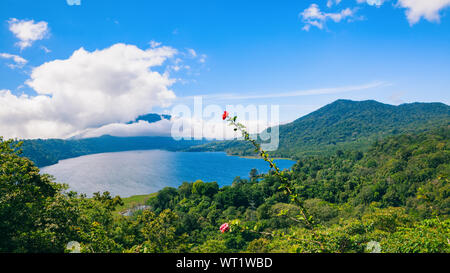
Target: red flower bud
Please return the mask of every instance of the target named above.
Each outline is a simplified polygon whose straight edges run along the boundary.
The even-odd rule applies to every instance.
[[[221,225],[220,230],[222,233],[229,231],[230,228],[228,223],[225,223]]]
[[[222,117],[224,121],[229,115],[230,114],[226,111],[225,110]]]

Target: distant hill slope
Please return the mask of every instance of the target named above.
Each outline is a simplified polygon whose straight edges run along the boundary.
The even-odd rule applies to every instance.
[[[418,132],[437,127],[450,124],[450,106],[442,103],[418,103],[404,104],[397,106],[390,105],[371,100],[365,101],[338,100],[290,123],[280,126],[280,145],[277,151],[271,152],[272,156],[289,157],[298,158],[310,155],[324,154],[351,147],[364,149],[376,140],[387,136],[411,132]],[[189,148],[190,151],[225,151],[230,154],[237,155],[252,155],[254,152],[251,146],[243,141],[228,141],[214,142]]]
[[[145,136],[135,137],[117,137],[106,135],[105,136],[90,138],[54,139],[43,139],[23,140],[23,144],[21,148],[23,152],[22,156],[29,158],[39,167],[55,164],[60,160],[66,159],[89,154],[109,152],[114,152],[134,150],[163,149],[173,151],[183,150],[196,145],[207,143],[205,140],[195,140],[189,141],[183,140],[177,141],[170,137],[149,137]],[[130,124],[141,121],[146,121],[150,123],[159,121],[163,119],[170,119],[170,115],[148,114],[139,117],[135,120],[126,124]]]
[[[99,153],[138,150],[161,149],[172,151],[178,151],[186,149],[192,146],[206,143],[208,141],[200,140],[194,140],[190,141],[184,140],[177,141],[170,137],[124,137],[102,136],[102,137],[66,140],[58,139],[46,139],[24,140],[22,147],[22,156],[26,157],[33,161],[39,167],[41,167],[55,164],[60,160],[91,154]]]

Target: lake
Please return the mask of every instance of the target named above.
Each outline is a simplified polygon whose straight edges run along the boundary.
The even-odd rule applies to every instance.
[[[199,179],[208,182],[216,181],[220,186],[230,185],[237,175],[247,179],[251,169],[255,168],[261,173],[266,173],[269,169],[268,163],[260,159],[229,156],[222,152],[172,152],[161,150],[146,150],[144,151],[133,151],[97,154],[62,160],[57,164],[42,168],[40,173],[47,173],[53,175],[57,182],[68,184],[71,190],[91,196],[95,192],[109,191],[113,195],[119,195],[123,197],[153,193],[167,186],[177,188],[183,181],[192,182]],[[280,169],[290,168],[296,161],[280,159],[275,161]]]

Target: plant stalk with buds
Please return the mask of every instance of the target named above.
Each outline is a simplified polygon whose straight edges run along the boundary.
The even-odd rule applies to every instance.
[[[284,171],[281,171],[275,163],[269,156],[267,152],[262,149],[260,144],[256,140],[252,139],[247,131],[245,126],[237,121],[237,116],[230,117],[229,112],[225,111],[222,116],[223,120],[229,121],[229,125],[234,127],[234,131],[240,131],[244,140],[250,142],[255,148],[255,152],[257,152],[259,156],[261,156],[263,160],[269,163],[270,167],[274,172],[277,177],[281,180],[282,184],[279,189],[283,189],[287,195],[291,197],[291,199],[295,204],[299,206],[301,215],[307,227],[311,229],[314,233],[314,223],[311,215],[307,215],[306,210],[300,197],[293,191],[293,186],[286,176]]]

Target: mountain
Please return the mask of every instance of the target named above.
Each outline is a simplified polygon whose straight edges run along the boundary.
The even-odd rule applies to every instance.
[[[44,139],[22,140],[22,156],[30,159],[39,167],[41,167],[55,164],[60,160],[96,153],[113,152],[136,150],[161,149],[172,151],[177,151],[186,149],[192,146],[204,144],[207,140],[194,140],[190,141],[184,140],[177,141],[170,137],[141,136],[139,137],[117,137],[105,135],[104,136],[91,138],[82,138],[76,137],[69,139]],[[133,121],[128,122],[127,125],[141,121],[145,121],[152,123],[165,119],[171,119],[170,115],[149,114],[140,116]]]
[[[39,167],[41,167],[55,164],[60,160],[91,154],[99,153],[114,152],[137,150],[162,149],[172,151],[178,151],[183,150],[195,145],[200,145],[206,143],[206,140],[183,140],[177,141],[170,137],[148,137],[144,136],[138,137],[117,137],[106,135],[101,137],[91,138],[62,140],[64,139],[45,139],[23,140],[22,148],[22,156],[30,159]]]
[[[280,136],[280,142],[279,149],[271,153],[272,156],[283,157],[288,157],[296,159],[311,155],[328,154],[349,148],[366,149],[374,142],[387,136],[424,131],[441,126],[448,126],[450,122],[450,107],[442,103],[414,103],[395,106],[381,103],[373,100],[363,101],[338,100],[279,128]],[[163,149],[175,151],[224,151],[232,155],[254,155],[254,150],[250,144],[240,141],[223,141],[209,142],[205,140],[195,141],[176,141],[169,137],[123,137],[101,136],[103,137],[64,140],[60,139],[32,140],[24,140],[22,148],[24,156],[29,158],[40,167],[55,164],[60,160],[78,156],[96,153],[152,149]],[[148,114],[139,117],[131,123],[143,120],[151,123],[164,119],[170,119],[169,115]]]
[[[360,149],[364,149],[377,140],[387,136],[405,133],[426,131],[428,129],[450,124],[450,107],[442,103],[416,103],[404,104],[397,106],[385,104],[372,100],[362,101],[338,100],[319,109],[288,124],[281,125],[279,129],[280,135],[280,144],[278,150],[271,152],[272,156],[299,158],[310,155],[324,154],[351,147]],[[230,154],[237,155],[254,155],[254,149],[247,143],[235,140],[215,142],[189,148],[190,151],[225,151]]]
[[[136,123],[140,121],[147,121],[148,123],[152,123],[165,119],[170,120],[171,118],[171,116],[162,114],[162,115],[152,113],[150,114],[142,115],[137,118],[133,121],[131,121],[126,124],[129,124]]]

